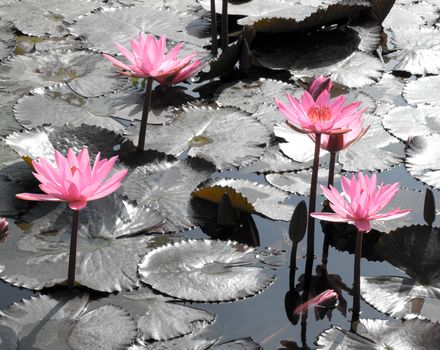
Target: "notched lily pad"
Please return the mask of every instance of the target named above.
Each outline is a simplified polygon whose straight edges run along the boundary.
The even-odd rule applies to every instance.
[[[123,191],[130,199],[135,200],[140,205],[147,205],[151,208],[163,214],[166,219],[164,224],[159,231],[163,232],[177,231],[194,227],[197,223],[191,203],[191,193],[201,182],[206,180],[215,170],[211,164],[199,159],[190,159],[185,161],[169,159],[164,159],[151,162],[138,167],[126,177],[123,183]]]
[[[228,193],[234,207],[247,212],[254,212],[268,217],[274,220],[290,221],[294,206],[282,203],[287,199],[288,195],[284,192],[273,187],[264,185],[246,180],[238,179],[227,179],[217,178],[204,183],[202,187],[193,192],[192,195],[197,198],[204,199],[219,204],[224,193]]]
[[[405,88],[403,92],[404,97],[409,104],[413,105],[417,105],[426,104],[430,106],[436,107],[440,107],[440,98],[438,92],[440,89],[440,77],[436,76],[431,76],[429,77],[425,77],[415,80],[409,82]]]
[[[19,95],[2,92],[0,92],[0,136],[5,136],[12,132],[17,131],[21,129],[21,127],[18,123],[14,118],[13,113],[13,106],[16,102],[19,97]]]
[[[193,14],[161,9],[155,6],[140,7],[111,8],[104,8],[89,15],[80,17],[70,28],[71,34],[84,40],[92,47],[100,51],[110,53],[118,53],[117,49],[113,42],[117,42],[125,46],[129,46],[129,39],[137,37],[140,31],[157,35],[166,35],[167,38],[174,41],[182,41],[201,46],[208,44],[209,40],[209,23]],[[118,28],[117,32],[114,28]]]
[[[440,152],[438,152],[440,143],[440,134],[433,134],[435,135],[421,136],[412,137],[407,144],[406,153],[405,166],[410,174],[421,181],[431,186],[438,188],[440,187]]]
[[[0,336],[4,350],[25,349],[58,350],[62,349],[83,350],[94,350],[99,348],[112,349],[116,350],[129,345],[134,339],[136,335],[136,325],[124,309],[110,305],[105,305],[95,310],[87,312],[86,308],[89,298],[87,294],[69,293],[59,293],[52,296],[42,295],[13,304],[1,313],[0,320]]]
[[[90,125],[94,125],[116,131],[124,129],[124,125],[111,117],[112,115],[105,110],[108,108],[99,108],[102,103],[100,99],[92,98],[87,99],[71,90],[66,84],[44,88],[38,88],[33,90],[18,101],[14,108],[14,114],[17,121],[26,128],[30,128],[42,125],[62,125],[69,123],[74,126],[79,126],[84,123]]]
[[[256,256],[258,252],[252,248],[229,241],[193,240],[186,240],[171,245],[167,245],[152,251],[143,257],[138,270],[141,280],[161,292],[180,299],[206,302],[235,300],[252,296],[260,292],[271,284],[275,277],[271,272],[259,265],[259,261]]]
[[[368,319],[361,319],[357,329],[357,334],[342,329],[336,326],[321,333],[317,341],[318,349],[350,350],[353,349],[374,350],[379,349],[393,349],[410,350],[420,348],[428,350],[436,350],[440,345],[440,324],[431,322],[424,320],[415,319],[403,322],[392,320]]]
[[[62,83],[68,83],[71,88],[77,93],[87,97],[98,96],[116,90],[126,84],[126,80],[116,74],[115,70],[100,55],[86,51],[66,51],[55,50],[45,53],[37,53],[14,57],[2,64],[2,69],[0,73],[0,89],[10,92],[21,94],[25,94],[32,89]]]
[[[270,142],[270,132],[263,125],[243,111],[233,108],[221,108],[199,107],[190,106],[185,108],[171,123],[146,134],[145,149],[151,149],[177,156],[185,152],[191,157],[198,157],[215,164],[217,169],[223,170],[250,164],[263,154],[265,145]],[[137,143],[139,122],[134,129],[129,130],[128,138]]]

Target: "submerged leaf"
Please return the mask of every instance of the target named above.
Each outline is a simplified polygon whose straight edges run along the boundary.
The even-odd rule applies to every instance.
[[[217,169],[223,170],[250,164],[263,154],[265,145],[270,142],[270,132],[254,118],[242,111],[232,108],[212,108],[191,106],[184,109],[170,124],[157,128],[152,132],[147,132],[145,144],[145,149],[150,149],[178,156],[185,152],[191,157],[198,157],[215,164]],[[139,124],[129,131],[128,137],[133,139],[136,144],[138,142]]]
[[[194,197],[207,200],[219,204],[224,193],[228,193],[234,207],[246,212],[255,212],[263,215],[275,220],[290,221],[294,206],[282,203],[289,197],[286,193],[273,187],[264,185],[246,180],[238,179],[227,179],[217,178],[204,183],[202,187],[196,190],[192,194]]]
[[[144,257],[139,265],[139,274],[143,282],[164,293],[181,299],[197,301],[223,301],[234,300],[254,295],[260,292],[272,282],[275,276],[264,268],[260,267],[256,256],[257,251],[246,246],[228,241],[192,240],[187,240],[153,250]]]
[[[89,298],[87,294],[57,294],[52,297],[44,295],[13,304],[0,315],[0,336],[4,349],[12,350],[16,349],[65,350],[70,349],[74,350],[119,349],[129,345],[136,336],[136,325],[125,310],[111,305],[105,305],[95,310],[87,312],[86,307]]]
[[[100,55],[86,51],[66,51],[54,50],[44,54],[36,52],[32,54],[14,57],[4,63],[0,75],[0,89],[10,92],[24,94],[32,89],[62,83],[68,83],[71,88],[77,93],[87,97],[103,95],[105,93],[113,91],[123,86],[126,80],[117,76],[114,70]]]

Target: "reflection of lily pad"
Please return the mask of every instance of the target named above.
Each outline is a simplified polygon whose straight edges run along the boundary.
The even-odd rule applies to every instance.
[[[125,79],[119,77],[115,74],[114,70],[100,55],[86,51],[65,51],[54,50],[47,53],[35,53],[27,55],[13,57],[2,65],[2,70],[0,74],[0,89],[12,92],[23,94],[34,88],[52,85],[59,83],[68,83],[73,90],[79,94],[86,97],[97,96],[113,91],[123,86]]]
[[[84,40],[95,49],[105,52],[112,53],[118,52],[113,42],[119,42],[124,46],[128,46],[130,38],[137,37],[140,31],[157,35],[166,35],[167,38],[174,41],[182,41],[202,46],[208,43],[206,32],[209,33],[209,23],[192,14],[157,8],[156,6],[149,6],[147,7],[104,8],[89,15],[80,17],[70,28],[72,34]],[[108,62],[107,66],[112,67]],[[117,32],[114,28],[118,28]]]
[[[124,125],[112,118],[109,113],[102,113],[94,107],[100,99],[87,99],[75,93],[65,85],[47,87],[31,90],[30,95],[26,95],[20,99],[14,108],[14,114],[17,121],[26,128],[30,128],[45,124],[58,125],[62,125],[68,123],[75,126],[79,126],[83,123],[90,125],[94,125],[113,130],[120,130],[124,128]]]
[[[105,305],[87,313],[86,308],[89,297],[85,294],[65,294],[58,294],[52,297],[44,295],[13,304],[0,315],[0,337],[2,341],[2,348],[10,350],[19,349],[61,350],[68,349],[76,350],[119,349],[130,344],[136,336],[136,325],[124,309],[110,305]]]
[[[164,293],[181,299],[199,301],[223,301],[240,299],[257,294],[269,285],[273,280],[275,276],[259,266],[259,261],[256,256],[257,252],[252,248],[231,242],[203,240],[188,240],[165,246],[152,251],[145,256],[139,265],[139,274],[143,282]]]
[[[107,298],[98,301],[98,305],[109,303],[112,305],[119,306],[130,312],[131,316],[136,320],[140,338],[146,340],[152,339],[157,340],[166,340],[196,332],[214,321],[215,315],[204,310],[176,303],[174,299],[154,293],[148,289],[142,289],[138,291],[116,295],[112,295]]]
[[[440,324],[418,319],[402,322],[394,320],[366,319],[361,319],[357,329],[357,334],[342,329],[338,327],[334,327],[323,332],[319,337],[317,341],[318,349],[350,350],[355,349],[369,350],[386,349],[413,350],[415,349],[436,350],[440,347]]]
[[[246,212],[255,212],[276,220],[290,221],[294,206],[282,203],[287,199],[288,195],[284,192],[271,186],[264,185],[246,180],[238,179],[226,179],[218,178],[204,183],[202,187],[193,192],[194,197],[207,200],[219,204],[224,192],[228,193],[233,205],[237,208]]]
[[[217,169],[223,170],[250,164],[261,156],[264,151],[264,147],[270,140],[270,131],[256,120],[245,112],[234,108],[210,108],[189,106],[182,111],[172,122],[146,134],[145,149],[151,149],[177,156],[188,151],[188,156],[202,158],[216,165]],[[134,129],[129,130],[128,138],[133,138],[137,144],[139,122]]]
[[[163,214],[166,219],[164,224],[160,230],[164,232],[177,231],[195,226],[197,222],[194,218],[194,213],[191,204],[191,193],[199,184],[207,179],[215,170],[211,164],[196,159],[183,161],[177,160],[165,160],[151,162],[142,166],[138,166],[134,171],[127,176],[123,183],[123,191],[131,200],[136,200],[139,205],[147,205],[153,209]]]
[[[110,292],[125,289],[131,289],[139,285],[136,269],[139,256],[157,245],[154,236],[131,235],[154,226],[160,224],[161,217],[156,214],[150,215],[149,209],[132,207],[128,202],[112,197],[107,199],[89,203],[86,209],[82,210],[80,214],[81,223],[78,239],[78,248],[76,270],[76,283],[96,290]],[[47,216],[30,223],[30,232],[22,234],[13,225],[10,229],[11,234],[8,240],[2,247],[2,254],[0,254],[0,263],[2,267],[0,278],[16,286],[21,286],[31,289],[39,289],[65,283],[67,275],[70,235],[69,231],[71,219],[71,210],[62,211],[65,205],[60,203],[61,210],[57,208]],[[119,214],[106,215],[101,213],[106,212],[110,201],[119,201],[113,204]],[[26,218],[34,218],[45,213],[41,209],[35,208]],[[29,227],[25,223],[24,228]]]
[[[440,289],[438,288],[420,284],[416,281],[410,278],[393,276],[382,276],[378,277],[361,277],[361,289],[362,297],[371,305],[380,311],[396,318],[410,319],[415,317],[424,318],[434,322],[440,322]]]

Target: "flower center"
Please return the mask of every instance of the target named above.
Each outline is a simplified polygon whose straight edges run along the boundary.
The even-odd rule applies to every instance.
[[[323,122],[327,121],[331,119],[331,112],[328,106],[319,106],[315,105],[311,107],[307,113],[307,114],[309,118],[312,122]]]
[[[78,167],[73,166],[72,165],[71,170],[73,176],[78,169],[76,168]]]

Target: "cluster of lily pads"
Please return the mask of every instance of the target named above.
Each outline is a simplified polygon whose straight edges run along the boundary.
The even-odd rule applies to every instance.
[[[440,62],[440,5],[436,1],[314,0],[254,0],[243,2],[188,0],[80,0],[73,2],[58,0],[5,0],[0,6],[0,171],[0,216],[9,218],[0,222],[0,278],[11,285],[42,292],[6,308],[0,316],[0,344],[7,349],[29,348],[44,349],[261,349],[251,338],[222,339],[211,329],[216,315],[184,301],[199,303],[235,301],[256,295],[275,283],[280,251],[261,248],[258,230],[252,215],[290,223],[289,236],[292,242],[288,292],[285,300],[287,317],[294,326],[314,306],[317,319],[330,317],[334,306],[345,316],[348,307],[342,293],[356,294],[337,275],[327,272],[328,245],[353,253],[357,229],[346,223],[322,223],[325,238],[321,263],[312,276],[314,244],[305,276],[296,279],[297,248],[306,232],[307,210],[305,204],[292,205],[293,195],[313,195],[312,161],[317,181],[327,185],[329,166],[336,186],[346,172],[371,171],[393,174],[391,168],[405,166],[410,175],[429,187],[440,187],[439,114]],[[397,320],[362,319],[351,332],[335,326],[318,336],[318,348],[350,349],[401,346],[432,349],[439,348],[439,230],[432,225],[437,214],[434,195],[402,187],[387,210],[403,207],[414,211],[396,221],[374,221],[356,255],[371,260],[387,261],[407,274],[403,276],[361,277],[359,289],[364,301]],[[362,102],[364,127],[356,142],[335,152],[328,148],[315,157],[318,141],[291,127],[277,107],[289,105],[286,93],[299,99],[316,76],[324,76],[323,89],[334,97],[344,95],[348,103]],[[109,183],[96,185],[100,166],[108,167],[103,159],[110,158]],[[65,200],[69,203],[27,202],[16,197],[20,192],[23,199]],[[191,238],[196,226],[206,233],[203,240]],[[82,190],[73,201],[71,182]],[[49,169],[56,164],[65,184]],[[220,36],[212,22],[218,18],[222,28]],[[89,156],[99,165],[92,171]],[[124,73],[119,76],[108,60]],[[300,348],[292,341],[285,348]],[[144,51],[151,43],[157,50]],[[304,335],[302,348],[308,347]],[[68,155],[65,164],[60,155]],[[192,84],[182,82],[192,77]]]

